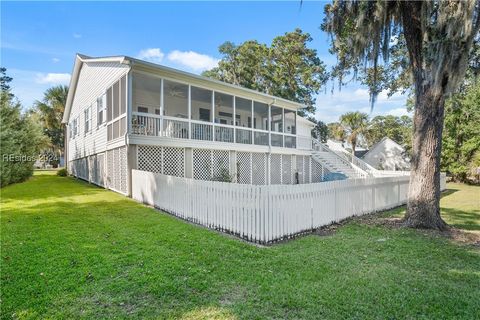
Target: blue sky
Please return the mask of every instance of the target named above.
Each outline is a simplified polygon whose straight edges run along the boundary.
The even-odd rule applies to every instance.
[[[44,89],[57,84],[68,84],[76,52],[92,56],[127,55],[145,59],[194,73],[198,73],[215,65],[219,58],[218,45],[228,40],[237,43],[252,39],[269,44],[274,37],[299,28],[310,33],[313,39],[309,46],[316,49],[320,58],[330,67],[335,63],[335,57],[328,53],[328,36],[319,29],[323,16],[324,2],[304,2],[300,7],[300,1],[283,2],[80,2],[9,2],[1,1],[1,65],[8,69],[8,74],[14,78],[12,85],[14,93],[27,108],[37,99],[41,99]],[[332,92],[332,82],[317,97],[317,118],[327,122],[335,121],[343,112],[358,110],[370,113],[368,90],[354,83]],[[382,114],[406,115],[405,96],[395,95],[389,99],[382,92],[371,116]]]

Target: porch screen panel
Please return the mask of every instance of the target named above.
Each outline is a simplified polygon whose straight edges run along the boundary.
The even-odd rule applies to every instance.
[[[285,128],[284,132],[287,133],[292,134],[296,134],[296,111],[285,109],[284,110],[284,116]]]
[[[167,80],[164,80],[164,87],[163,91],[164,95],[164,112],[166,116],[176,117],[181,118],[188,119],[188,85]]]
[[[113,85],[112,89],[113,95],[112,97],[113,105],[112,104],[113,110],[112,115],[113,119],[117,118],[120,114],[120,104],[119,100],[120,96],[119,89],[119,82],[117,82]]]
[[[191,89],[191,115],[193,120],[203,121],[208,122],[212,122],[212,99],[213,93],[212,91],[192,86]]]
[[[253,125],[255,129],[266,130],[268,130],[268,105],[263,103],[258,102],[254,102],[254,118]]]
[[[125,114],[126,112],[126,94],[127,90],[126,85],[126,76],[124,76],[120,79],[119,84],[119,92],[120,98],[119,96],[120,108],[120,115]]]
[[[133,112],[142,112],[152,114],[160,114],[161,84],[161,79],[156,77],[139,73],[133,73],[132,80],[132,92]]]
[[[252,101],[243,98],[235,97],[236,120],[236,126],[247,128],[251,128],[252,126]]]
[[[215,123],[219,123],[229,125],[233,125],[233,96],[226,94],[215,92]]]
[[[111,87],[107,89],[106,97],[106,101],[107,105],[106,104],[107,114],[107,121],[111,121],[113,119],[112,116],[113,109],[112,94],[112,89]]]
[[[279,107],[275,106],[271,106],[271,123],[270,130],[273,132],[283,132],[283,109]]]

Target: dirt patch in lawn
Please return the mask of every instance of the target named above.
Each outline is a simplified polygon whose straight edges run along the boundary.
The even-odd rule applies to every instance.
[[[423,229],[418,229],[418,232],[422,233],[422,234],[434,237],[443,237],[460,244],[471,245],[480,249],[480,232],[456,228],[450,225],[447,230],[442,231]],[[345,221],[344,223],[351,222],[351,221],[363,224],[375,226],[381,226],[393,229],[405,228],[403,222],[403,218],[397,217],[385,217],[383,212],[370,214],[358,217],[354,217]]]
[[[392,229],[406,228],[403,223],[403,218],[397,217],[386,217],[384,212],[378,212],[376,213],[368,214],[361,216],[348,218],[340,222],[319,228],[313,231],[312,234],[322,237],[331,236],[336,233],[337,229],[349,223],[356,223],[364,225],[376,226],[380,226]],[[423,229],[418,229],[418,232],[431,237],[441,237],[446,238],[456,243],[473,246],[480,249],[480,232],[461,229],[450,226],[447,230],[442,231]]]

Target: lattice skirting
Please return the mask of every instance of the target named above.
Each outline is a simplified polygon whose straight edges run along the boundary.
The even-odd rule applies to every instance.
[[[127,193],[128,176],[127,167],[127,148],[124,146],[107,151],[107,187],[121,193]]]
[[[121,193],[126,194],[127,192],[128,179],[127,164],[127,151],[126,147],[122,147],[74,160],[69,162],[69,171],[71,175],[97,185],[108,188]]]
[[[185,148],[152,146],[143,146],[139,145],[137,151],[137,157],[138,169],[141,170],[159,173],[181,177],[185,177]]]
[[[203,149],[189,149],[173,147],[151,146],[138,145],[137,150],[137,168],[140,170],[181,177],[191,177],[197,180],[233,182],[243,184],[265,185],[269,184],[303,184],[322,181],[325,171],[320,164],[307,155],[266,154],[266,153]]]

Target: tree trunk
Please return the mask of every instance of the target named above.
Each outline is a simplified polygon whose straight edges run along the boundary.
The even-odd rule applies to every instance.
[[[413,155],[411,163],[411,172],[408,196],[407,212],[405,216],[405,225],[409,227],[434,229],[443,230],[447,228],[447,224],[442,219],[440,215],[440,161],[443,125],[444,119],[444,107],[445,99],[441,88],[432,89],[430,86],[424,84],[416,87],[416,105],[414,117],[414,128]]]

